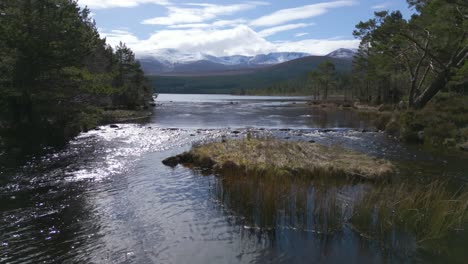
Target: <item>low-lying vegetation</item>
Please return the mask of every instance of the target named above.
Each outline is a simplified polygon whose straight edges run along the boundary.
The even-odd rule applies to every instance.
[[[434,182],[426,185],[403,183],[374,186],[365,192],[362,197],[355,203],[354,212],[350,221],[357,231],[366,236],[385,241],[395,235],[395,231],[402,232],[412,235],[417,246],[425,248],[434,247],[440,249],[441,243],[451,232],[464,230],[468,223],[468,193],[465,188],[456,192],[449,191],[445,183]]]
[[[465,149],[465,145],[468,140],[468,97],[454,94],[445,93],[437,95],[424,109],[418,110],[402,110],[391,112],[376,112],[375,125],[380,129],[407,142],[419,142],[431,146],[457,147]]]
[[[394,171],[394,167],[390,162],[351,151],[335,146],[329,147],[313,143],[303,142],[284,141],[272,139],[264,139],[249,138],[241,140],[225,140],[193,147],[191,151],[165,160],[164,165],[176,165],[180,163],[190,164],[204,168],[211,168],[217,171],[232,170],[260,174],[271,174],[279,176],[290,175],[331,176],[339,176],[371,180],[387,179]]]
[[[383,247],[394,249],[402,246],[410,250],[421,248],[430,252],[444,254],[443,242],[455,232],[466,229],[468,222],[468,191],[464,188],[454,192],[444,183],[437,181],[427,184],[423,184],[406,181],[374,181],[387,178],[395,171],[394,165],[387,161],[374,158],[337,147],[329,147],[307,142],[282,141],[275,139],[261,139],[248,137],[244,139],[233,139],[194,146],[191,151],[167,159],[162,162],[170,167],[179,164],[201,168],[210,169],[221,176],[219,183],[216,188],[218,196],[226,205],[246,218],[246,224],[262,229],[269,230],[273,228],[300,228],[317,233],[332,233],[348,226],[364,237],[382,242]],[[355,178],[370,180],[356,184]],[[290,213],[288,208],[294,208]]]

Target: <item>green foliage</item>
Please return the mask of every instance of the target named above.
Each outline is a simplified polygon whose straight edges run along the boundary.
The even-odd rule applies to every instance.
[[[100,108],[89,106],[81,110],[77,115],[76,119],[75,124],[72,125],[76,126],[80,131],[87,131],[96,127],[100,123],[102,116],[103,112],[104,111]]]
[[[358,87],[360,99],[370,102],[382,103],[396,103],[404,97],[408,97],[408,105],[412,108],[423,108],[439,92],[450,88],[459,92],[464,92],[467,83],[468,33],[468,7],[464,0],[423,0],[408,0],[409,5],[417,11],[408,21],[404,19],[399,11],[393,12],[376,12],[374,18],[358,24],[353,34],[361,40],[360,49],[354,61],[353,70],[355,82]]]
[[[453,144],[449,142],[463,142],[468,139],[468,135],[465,130],[468,128],[468,117],[466,113],[468,112],[468,97],[452,93],[441,93],[434,98],[424,109],[416,111],[412,110],[406,111],[399,114],[399,120],[392,123],[392,120],[387,126],[387,131],[391,131],[393,135],[399,135],[401,139],[408,141],[424,141],[425,144],[434,145]]]
[[[418,132],[423,131],[425,127],[423,121],[416,115],[419,114],[412,111],[409,111],[402,113],[400,117],[400,138],[406,141],[419,141]]]
[[[33,126],[46,129],[67,131],[70,136],[82,130],[97,125],[102,108],[130,107],[134,108],[145,107],[151,98],[151,94],[139,65],[135,60],[132,52],[122,44],[114,52],[99,35],[88,9],[81,9],[75,0],[26,0],[22,1],[0,1],[0,85],[0,123],[7,128],[15,130]]]
[[[322,99],[327,100],[328,98],[330,88],[335,85],[337,81],[337,75],[336,71],[335,66],[332,62],[327,60],[318,65],[317,70],[310,73],[309,76],[309,80],[313,83],[314,89],[314,94],[315,98],[318,98],[321,89],[323,91],[323,95]]]

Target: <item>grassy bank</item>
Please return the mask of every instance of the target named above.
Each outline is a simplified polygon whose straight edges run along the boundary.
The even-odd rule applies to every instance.
[[[240,140],[226,140],[193,147],[191,151],[165,160],[166,165],[175,165],[179,163],[184,163],[207,168],[212,168],[220,172],[227,170],[234,170],[260,174],[267,174],[279,176],[300,174],[314,176],[338,176],[372,180],[379,180],[384,179],[393,174],[394,170],[393,166],[390,162],[374,158],[338,147],[328,147],[313,143],[303,142],[291,142],[272,139],[246,139]]]
[[[389,105],[376,105],[362,104],[355,102],[343,100],[345,98],[331,98],[328,100],[322,100],[312,101],[308,104],[312,107],[350,109],[371,117],[374,119],[374,125],[379,129],[406,142],[415,142],[434,147],[456,148],[468,151],[468,96],[457,94],[445,93],[441,93],[434,98],[427,106],[419,110],[407,109],[403,106]]]

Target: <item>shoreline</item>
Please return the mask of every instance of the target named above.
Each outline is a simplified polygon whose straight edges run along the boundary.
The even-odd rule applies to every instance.
[[[373,115],[373,122],[376,129],[383,131],[388,135],[407,143],[416,143],[436,148],[441,148],[455,151],[468,152],[468,128],[462,124],[468,120],[465,113],[468,111],[468,103],[465,102],[467,98],[460,98],[452,105],[448,102],[449,98],[454,98],[449,93],[435,98],[426,108],[418,110],[408,109],[400,105],[380,105],[364,104],[357,102],[333,99],[310,101],[306,104],[310,107],[328,109],[337,109],[355,111],[359,113]],[[433,119],[427,118],[431,116],[436,117]]]

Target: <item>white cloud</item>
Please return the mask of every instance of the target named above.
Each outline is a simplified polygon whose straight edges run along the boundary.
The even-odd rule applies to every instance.
[[[354,1],[334,1],[332,2],[327,2],[309,5],[294,8],[284,9],[280,10],[268,15],[260,17],[251,22],[251,26],[273,26],[283,24],[292,21],[296,20],[305,19],[318,16],[327,13],[329,9],[355,5]]]
[[[172,25],[168,26],[168,28],[175,29],[197,29],[216,28],[220,28],[233,27],[247,23],[248,22],[244,19],[237,19],[233,20],[219,20],[212,23],[202,23],[182,24]]]
[[[139,39],[131,33],[129,31],[123,30],[113,30],[109,32],[106,32],[102,30],[98,30],[101,32],[105,32],[106,33],[101,33],[101,37],[105,37],[108,43],[114,46],[118,45],[121,42],[125,43],[131,46],[135,45],[139,43]]]
[[[186,4],[192,7],[168,6],[169,14],[165,17],[157,17],[149,19],[144,20],[141,24],[160,25],[171,25],[193,23],[199,23],[207,21],[214,19],[219,16],[226,15],[231,15],[241,11],[245,11],[256,7],[260,5],[265,5],[265,2],[248,2],[244,3],[231,5],[219,5],[202,3],[200,4]]]
[[[384,3],[378,4],[371,7],[373,9],[379,10],[380,9],[385,9],[391,6],[391,3],[390,2],[386,2]]]
[[[119,8],[125,8],[136,7],[142,4],[153,4],[164,5],[168,5],[171,3],[167,0],[79,0],[79,4],[82,6],[87,6],[92,9],[96,9]]]
[[[295,37],[300,37],[304,36],[309,35],[309,33],[303,32],[301,33],[299,33],[295,34]]]
[[[359,45],[360,40],[345,40],[323,39],[306,39],[306,40],[287,42],[276,43],[277,50],[281,52],[288,52],[292,51],[297,52],[302,52],[309,53],[315,55],[324,55],[328,54],[333,51],[341,48],[356,49]]]
[[[305,23],[300,23],[296,24],[288,24],[280,26],[269,28],[266,29],[259,32],[259,35],[263,37],[274,35],[280,32],[287,31],[295,29],[307,27],[315,24],[310,23],[308,24]]]
[[[149,56],[159,49],[174,49],[183,51],[190,54],[204,53],[216,56],[239,55],[253,55],[284,51],[293,52],[304,52],[316,55],[324,55],[339,48],[357,48],[359,44],[359,40],[322,39],[309,39],[298,41],[286,41],[273,43],[267,40],[249,27],[244,25],[240,25],[230,29],[211,29],[195,28],[180,30],[163,30],[155,33],[147,39],[143,40],[139,39],[130,32],[123,30],[115,30],[108,32],[101,32],[102,36],[107,38],[108,43],[112,45],[116,45],[121,41],[126,43],[140,57],[145,56]]]

